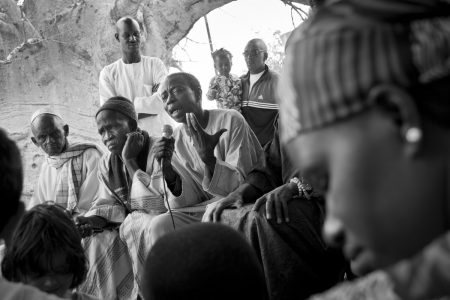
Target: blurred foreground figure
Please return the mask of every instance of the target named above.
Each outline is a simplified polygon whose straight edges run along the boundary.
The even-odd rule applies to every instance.
[[[3,239],[7,247],[8,247],[12,233],[24,211],[24,206],[20,199],[23,182],[23,177],[22,164],[19,150],[14,142],[8,138],[4,131],[0,128],[0,186],[1,204],[2,208],[0,211],[0,239]],[[26,300],[30,299],[39,300],[56,300],[60,298],[46,294],[33,287],[27,286],[20,283],[11,283],[6,281],[0,277],[0,295],[2,300]]]
[[[379,268],[383,270],[354,285],[345,287],[345,292],[335,291],[322,298],[369,299],[424,299],[450,295],[450,208],[449,183],[450,139],[450,18],[450,2],[446,1],[342,1],[323,6],[303,27],[294,32],[290,40],[281,87],[281,114],[283,138],[293,160],[313,185],[326,190],[327,215],[324,227],[325,237],[330,243],[342,247],[355,272],[362,275]]]
[[[154,245],[147,258],[144,279],[145,284],[144,291],[145,299],[160,300],[174,300],[178,299],[191,300],[204,300],[208,299],[223,300],[244,300],[251,299],[260,300],[267,299],[266,288],[262,269],[255,254],[250,246],[240,234],[234,230],[223,225],[213,224],[194,224],[163,236]]]
[[[72,291],[85,280],[88,269],[88,263],[82,247],[81,237],[70,215],[61,206],[50,204],[39,204],[24,214],[15,231],[11,243],[7,249],[6,254],[2,262],[2,273],[4,277],[13,282],[20,282],[31,285],[45,292],[69,299],[80,300],[98,299],[92,296]]]

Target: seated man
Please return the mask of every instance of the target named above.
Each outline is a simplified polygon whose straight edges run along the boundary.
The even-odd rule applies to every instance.
[[[230,226],[243,233],[256,250],[259,258],[263,264],[269,292],[270,299],[302,299],[314,293],[325,290],[335,284],[342,274],[344,265],[342,257],[326,246],[321,236],[325,208],[323,198],[307,184],[302,182],[300,174],[290,161],[279,141],[278,117],[275,124],[275,134],[273,139],[266,148],[265,164],[252,170],[248,175],[244,183],[226,197],[208,205],[203,218],[204,222],[221,222]],[[226,210],[222,215],[223,209],[232,207],[240,209]],[[242,204],[249,204],[241,208]]]
[[[2,209],[0,211],[0,239],[5,241],[6,247],[10,246],[11,237],[14,230],[24,211],[24,205],[20,200],[23,182],[23,175],[21,158],[19,150],[14,142],[8,138],[5,132],[0,127],[0,196]],[[36,288],[19,283],[12,283],[7,281],[0,277],[0,293],[2,300],[21,300],[25,299],[44,300],[57,300],[61,298],[42,292]]]
[[[88,143],[72,143],[68,141],[69,127],[58,114],[48,109],[42,109],[35,112],[31,118],[32,142],[45,153],[45,159],[42,165],[36,188],[29,207],[48,201],[52,201],[68,210],[75,217],[83,221],[83,216],[89,209],[98,196],[99,182],[97,176],[98,170],[97,165],[102,153],[100,149],[94,144]],[[80,221],[80,233],[86,237],[83,242],[90,266],[86,281],[79,286],[82,292],[104,298],[115,298],[131,292],[130,287],[131,283],[126,283],[127,276],[131,271],[127,254],[116,230],[107,230],[88,238],[90,228]],[[113,251],[121,255],[114,256],[110,255]]]
[[[168,234],[157,241],[147,257],[144,280],[145,284],[144,293],[145,299],[160,300],[170,299],[201,300],[213,299],[218,300],[243,300],[254,299],[263,300],[267,299],[267,292],[262,268],[253,250],[241,235],[235,231],[222,225],[210,224],[196,224]]]
[[[113,224],[120,225],[120,236],[126,246],[131,258],[135,282],[132,299],[136,299],[143,272],[142,267],[148,252],[145,247],[151,245],[151,240],[142,240],[141,235],[151,233],[147,224],[153,217],[166,211],[163,197],[166,193],[169,198],[173,197],[168,185],[167,191],[162,177],[160,164],[155,158],[155,153],[153,149],[156,140],[137,126],[137,115],[133,104],[127,99],[123,97],[112,97],[104,103],[96,113],[96,121],[99,133],[109,152],[103,156],[99,164],[99,177],[101,182],[99,192],[99,196],[82,221],[100,229]],[[166,172],[166,179],[179,175]]]
[[[195,214],[189,214],[182,212],[182,207],[191,206],[216,197],[224,197],[237,188],[245,179],[249,171],[263,162],[264,154],[255,135],[243,118],[241,114],[233,110],[203,110],[201,104],[202,91],[199,82],[193,75],[186,73],[175,73],[169,75],[160,87],[160,91],[166,110],[175,121],[183,125],[176,128],[174,134],[174,140],[160,139],[155,146],[157,157],[162,158],[165,163],[162,168],[166,174],[170,174],[174,168],[179,175],[169,185],[180,187],[178,191],[180,195],[172,201],[171,205],[175,210],[172,215],[166,214],[159,216],[153,220],[152,229],[155,239],[174,229],[196,222],[201,221],[202,212]]]

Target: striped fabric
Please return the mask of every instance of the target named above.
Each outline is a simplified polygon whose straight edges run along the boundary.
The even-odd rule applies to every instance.
[[[245,106],[259,108],[265,109],[269,109],[278,110],[278,104],[273,103],[269,103],[253,101],[252,101],[247,100],[242,102],[242,106],[245,107]]]
[[[78,291],[98,297],[100,299],[124,299],[122,300],[136,299],[137,295],[137,287],[134,282],[130,257],[125,243],[120,239],[118,230],[115,229],[111,230],[107,230],[89,237],[83,239],[82,244],[89,262],[89,270],[85,282],[79,286]]]
[[[78,200],[78,194],[82,181],[83,156],[82,155],[85,150],[92,148],[96,148],[102,154],[102,150],[97,145],[88,143],[74,143],[69,145],[63,153],[57,156],[47,156],[46,160],[49,165],[57,169],[61,169],[61,175],[57,184],[56,191],[57,189],[55,203],[60,205],[72,212],[80,212],[77,210]]]
[[[445,19],[421,20],[402,24],[375,20],[368,15],[354,15],[364,9],[367,14],[371,7],[370,1],[362,1],[360,6],[349,7],[342,1],[327,6],[320,10],[309,20],[295,31],[290,39],[281,81],[279,86],[280,100],[280,110],[283,142],[287,142],[300,133],[316,129],[363,111],[373,104],[368,102],[368,94],[373,87],[382,84],[392,84],[408,88],[419,83],[424,84],[441,77],[450,74],[450,21]],[[395,5],[396,10],[401,6]]]

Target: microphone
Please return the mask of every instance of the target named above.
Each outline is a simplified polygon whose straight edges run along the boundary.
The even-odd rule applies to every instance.
[[[171,138],[173,134],[173,127],[171,125],[167,124],[165,124],[164,126],[163,124],[162,131],[162,137],[169,138]]]
[[[172,138],[173,132],[173,128],[171,125],[167,124],[164,124],[162,128],[162,137],[169,139]],[[163,181],[164,194],[167,206],[171,217],[173,228],[175,231],[176,229],[175,224],[171,208],[168,200],[166,188],[166,184]],[[163,180],[165,181],[165,177],[163,165],[164,165],[164,156],[161,160],[161,169]]]
[[[172,137],[173,133],[173,127],[171,125],[167,124],[164,124],[162,128],[162,137],[169,139]],[[164,162],[164,158],[162,158],[161,161],[161,167],[162,167]]]

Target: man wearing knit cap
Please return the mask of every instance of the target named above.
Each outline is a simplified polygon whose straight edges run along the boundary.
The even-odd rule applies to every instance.
[[[280,87],[283,100],[280,104],[283,138],[293,160],[306,177],[312,179],[312,186],[320,186],[326,191],[327,211],[324,233],[328,242],[342,248],[354,272],[362,275],[377,269],[382,269],[354,283],[345,285],[314,299],[435,299],[450,295],[450,196],[449,189],[450,137],[450,0],[426,0],[349,0],[330,3],[321,9],[293,34],[287,49],[287,58]]]
[[[35,112],[31,118],[32,142],[44,152],[45,159],[41,167],[40,175],[29,206],[51,201],[67,210],[77,221],[80,234],[84,237],[83,243],[90,266],[86,281],[80,287],[80,291],[103,298],[117,297],[116,288],[121,289],[119,286],[127,274],[124,267],[114,268],[129,260],[123,247],[117,232],[108,230],[91,237],[92,231],[97,225],[83,216],[97,199],[99,190],[98,169],[98,163],[103,152],[97,145],[90,143],[80,143],[70,142],[68,138],[69,128],[58,113],[48,108],[43,108]],[[104,270],[105,261],[109,262],[105,265],[112,266],[114,270]],[[121,254],[113,257],[108,253],[115,252]],[[125,288],[117,293],[126,294]],[[127,272],[132,272],[130,267]]]
[[[167,70],[160,58],[141,55],[141,29],[139,23],[133,18],[127,16],[119,19],[116,24],[116,30],[115,37],[121,49],[122,57],[111,64],[104,67],[100,73],[99,80],[100,105],[102,105],[110,98],[116,96],[123,96],[133,103],[138,114],[139,126],[149,132],[150,135],[159,136],[161,133],[161,129],[164,124],[175,124],[164,110],[163,105],[156,91],[159,85],[167,74]]]
[[[145,225],[152,217],[167,211],[164,202],[164,195],[172,199],[171,185],[165,185],[161,172],[160,162],[156,159],[153,147],[157,140],[138,127],[136,111],[132,103],[124,97],[112,97],[105,102],[96,113],[96,123],[103,142],[110,152],[102,157],[99,166],[99,175],[101,183],[99,197],[87,214],[92,221],[100,228],[113,224],[120,225],[120,235],[130,255],[134,274],[135,284],[132,299],[136,298],[143,272],[142,268],[147,253],[143,253],[142,249],[146,249],[146,245],[141,245],[145,240],[141,236],[150,234],[150,230]],[[175,174],[166,174],[166,178],[179,175]],[[167,139],[168,144],[173,144],[173,139]],[[169,148],[165,151],[173,151],[173,147]]]

